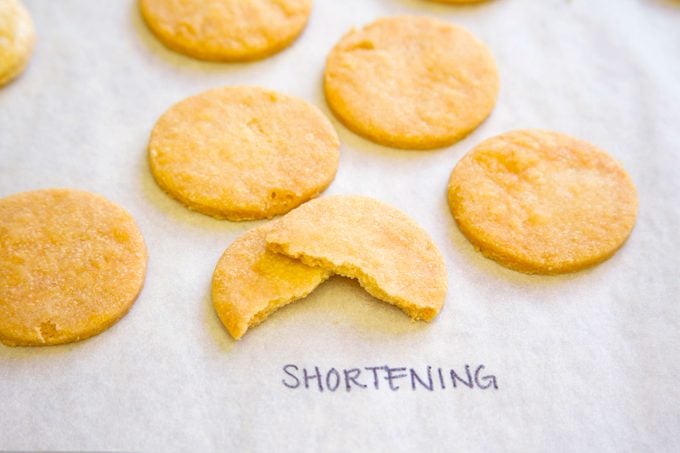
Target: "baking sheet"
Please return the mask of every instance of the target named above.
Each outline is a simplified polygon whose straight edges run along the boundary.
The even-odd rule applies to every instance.
[[[24,0],[35,19],[39,40],[28,70],[20,79],[0,90],[0,198],[24,190],[68,186],[96,192],[124,206],[135,216],[145,237],[150,255],[146,286],[129,314],[105,333],[79,344],[35,349],[0,347],[0,450],[255,451],[345,450],[398,451],[431,449],[437,451],[676,451],[680,446],[680,329],[679,278],[680,177],[680,3],[660,0],[493,0],[472,8],[441,5],[422,0],[317,0],[308,28],[292,47],[266,60],[248,64],[201,63],[166,50],[146,30],[132,1]],[[367,194],[401,208],[426,228],[446,257],[450,288],[444,310],[432,324],[412,322],[396,309],[371,298],[353,281],[335,277],[304,300],[281,310],[238,342],[232,341],[212,310],[209,293],[212,270],[223,250],[240,234],[257,224],[220,221],[189,211],[165,195],[155,184],[146,166],[145,145],[154,122],[172,103],[214,86],[248,84],[259,85],[302,97],[330,114],[323,100],[320,81],[326,54],[346,30],[389,14],[429,14],[465,26],[491,46],[501,72],[501,92],[495,112],[476,132],[452,147],[423,153],[395,150],[368,143],[333,120],[343,143],[338,177],[325,194]],[[628,243],[612,259],[590,270],[560,277],[527,276],[505,269],[478,254],[455,227],[446,205],[445,190],[450,171],[463,154],[484,138],[515,128],[551,128],[589,140],[607,150],[623,163],[640,190],[639,221]],[[427,383],[427,366],[433,374],[432,392],[412,380],[411,369]],[[344,372],[362,371],[348,390]],[[468,387],[466,370],[480,379]],[[322,377],[323,393],[314,377],[317,366]],[[453,389],[451,370],[460,378]]]

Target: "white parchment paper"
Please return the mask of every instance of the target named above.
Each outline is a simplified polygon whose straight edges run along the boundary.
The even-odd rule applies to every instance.
[[[151,256],[145,287],[129,314],[105,333],[81,343],[50,348],[0,348],[0,450],[255,451],[678,451],[680,446],[680,274],[678,270],[680,218],[680,2],[665,0],[492,0],[474,7],[447,6],[423,0],[317,0],[308,28],[294,46],[266,60],[248,64],[214,64],[199,62],[165,50],[148,32],[137,13],[135,1],[24,0],[36,23],[39,40],[28,70],[20,79],[0,90],[0,197],[36,188],[73,187],[99,193],[127,208],[139,222]],[[412,322],[399,311],[368,296],[355,282],[334,277],[305,300],[281,310],[238,342],[232,341],[214,313],[208,296],[213,267],[226,246],[255,223],[222,222],[187,210],[157,188],[147,168],[145,146],[156,119],[175,101],[219,85],[255,84],[302,97],[327,112],[320,84],[325,55],[344,32],[385,14],[429,14],[467,27],[491,47],[501,71],[501,93],[493,116],[468,138],[450,148],[421,152],[395,150],[368,143],[333,120],[343,142],[339,173],[326,194],[364,193],[399,207],[427,229],[447,259],[450,290],[445,308],[432,324]],[[634,179],[640,195],[639,221],[628,243],[611,259],[593,269],[560,277],[527,276],[505,269],[477,253],[455,227],[445,201],[447,179],[457,160],[482,139],[515,128],[550,128],[592,141],[619,159]],[[383,376],[376,390],[368,366],[465,371],[465,365],[496,377],[498,388],[458,387],[413,390],[409,377],[397,381],[400,390],[392,391]],[[361,368],[363,387],[320,392],[314,379],[291,389],[294,380],[282,370],[288,364],[296,373]]]

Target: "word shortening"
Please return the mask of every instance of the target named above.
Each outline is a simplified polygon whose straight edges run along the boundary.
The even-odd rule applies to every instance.
[[[462,389],[495,390],[499,389],[498,381],[496,376],[486,371],[485,365],[471,366],[467,364],[462,368],[456,369],[427,366],[421,369],[406,367],[394,367],[386,365],[355,368],[336,368],[324,369],[317,366],[311,367],[304,367],[293,364],[287,364],[282,367],[283,375],[282,384],[289,389],[305,390],[321,392],[352,391],[424,391],[429,392]]]

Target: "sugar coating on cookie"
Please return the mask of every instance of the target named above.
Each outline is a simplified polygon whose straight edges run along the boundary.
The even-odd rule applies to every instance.
[[[48,189],[16,194],[0,200],[0,341],[11,346],[23,345],[28,346],[52,345],[79,341],[97,334],[113,324],[127,312],[135,300],[143,285],[147,256],[142,236],[130,214],[115,204],[100,196],[70,189]]]
[[[315,107],[300,99],[256,87],[227,87],[208,91],[180,102],[169,109],[158,121],[152,132],[148,148],[151,171],[160,187],[191,209],[216,217],[235,221],[268,218],[285,213],[322,192],[334,178],[339,160],[339,139],[329,120]]]
[[[248,329],[257,325],[282,306],[305,297],[330,276],[330,272],[324,269],[311,267],[285,256],[273,253],[266,249],[265,237],[275,223],[271,222],[250,230],[231,244],[224,253],[218,262],[213,275],[212,286],[212,300],[214,308],[223,324],[234,339],[240,339]]]
[[[263,58],[279,51],[292,43],[304,29],[312,8],[312,0],[140,0],[139,4],[142,15],[149,28],[166,47],[194,58],[211,61],[245,61]]]
[[[348,32],[334,48],[327,59],[324,77],[325,96],[332,111],[351,130],[377,143],[399,148],[426,149],[447,146],[459,140],[476,128],[491,112],[495,104],[499,88],[498,72],[493,57],[487,47],[470,33],[462,28],[433,18],[405,16],[382,18],[360,29]]]
[[[266,236],[267,247],[273,251],[299,260],[308,265],[322,268],[347,277],[356,278],[367,291],[377,298],[395,305],[415,320],[431,320],[438,314],[444,303],[447,289],[447,274],[443,257],[426,232],[404,213],[393,207],[368,197],[360,196],[333,196],[317,199],[305,204],[280,219]]]
[[[635,224],[637,212],[637,193],[632,181],[621,165],[605,152],[590,144],[560,133],[538,130],[517,130],[485,140],[460,160],[451,174],[448,189],[448,199],[451,211],[461,231],[484,255],[510,268],[527,273],[554,274],[575,271],[597,264],[614,254],[628,238]]]
[[[33,22],[26,8],[17,0],[0,0],[0,86],[3,86],[18,76],[26,67],[33,49],[35,40],[35,32]]]

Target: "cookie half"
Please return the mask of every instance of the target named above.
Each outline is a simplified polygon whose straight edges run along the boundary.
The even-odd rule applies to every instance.
[[[35,41],[35,32],[32,20],[28,12],[21,2],[17,0],[0,0],[0,86],[5,85],[15,78],[25,69],[33,49]]]
[[[290,258],[267,251],[265,237],[275,223],[270,222],[250,230],[231,244],[226,250],[218,262],[213,275],[212,286],[212,299],[213,305],[220,319],[232,337],[238,340],[251,328],[259,324],[278,308],[306,296],[330,276],[330,272],[324,269],[311,267]]]
[[[212,61],[245,61],[263,58],[279,51],[293,42],[305,27],[312,8],[312,0],[139,0],[141,15],[150,29],[165,46],[173,50],[198,59]]]
[[[536,130],[517,130],[485,140],[460,160],[451,174],[448,189],[448,199],[451,211],[461,231],[483,254],[505,266],[526,273],[553,274],[576,271],[596,264],[613,255],[624,243],[634,227],[637,213],[637,193],[632,181],[621,165],[605,152],[586,142],[555,132]]]
[[[98,195],[69,189],[50,189],[16,194],[0,200],[0,341],[11,346],[23,345],[30,346],[62,344],[82,340],[97,334],[109,327],[127,312],[135,300],[143,285],[147,259],[146,250],[142,236],[130,214],[115,204]]]
[[[398,148],[427,149],[447,146],[463,138],[487,118],[495,104],[499,88],[498,72],[492,54],[482,42],[462,28],[433,18],[403,16],[382,18],[360,29],[348,32],[333,49],[327,59],[324,77],[324,90],[328,104],[337,117],[350,129],[374,142]]]
[[[280,219],[266,236],[267,246],[269,250],[297,259],[305,264],[327,270],[340,275],[357,279],[368,292],[377,298],[397,306],[415,320],[431,320],[438,314],[444,304],[447,288],[447,274],[443,257],[426,232],[404,213],[393,207],[368,197],[358,196],[332,196],[310,201]]]
[[[179,102],[162,115],[153,129],[148,147],[151,172],[161,188],[191,209],[214,217],[237,221],[268,218],[285,213],[322,192],[331,182],[335,176],[339,160],[339,139],[328,119],[315,107],[300,99],[257,87],[226,87],[208,91]]]

